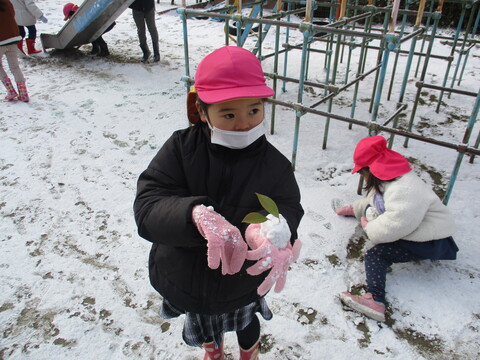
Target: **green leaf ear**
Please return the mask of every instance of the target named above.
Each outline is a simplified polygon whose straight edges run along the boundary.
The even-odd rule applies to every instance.
[[[262,223],[268,220],[265,216],[259,213],[255,212],[251,212],[246,215],[242,221],[244,223],[255,224]]]
[[[269,197],[268,196],[257,193],[255,193],[257,196],[262,207],[269,213],[278,218],[279,218],[279,211],[277,206],[275,202]]]

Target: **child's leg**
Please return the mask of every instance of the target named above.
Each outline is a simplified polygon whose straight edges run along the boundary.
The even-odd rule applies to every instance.
[[[18,30],[19,28],[20,35],[22,38],[23,39],[25,38],[26,34],[24,27],[25,26],[18,26]]]
[[[15,44],[10,45],[4,46],[5,50],[5,53],[9,67],[9,68],[13,75],[16,82],[20,82],[25,81],[25,79],[18,62],[17,52],[17,48]],[[6,77],[6,73],[3,77],[1,78]],[[4,70],[2,74],[5,73]]]
[[[36,40],[37,30],[35,25],[34,25],[29,25],[31,26],[27,26],[28,32],[28,39]]]
[[[97,55],[101,57],[104,57],[110,55],[107,43],[105,41],[102,36],[101,36],[92,42],[92,45],[98,46],[100,50]]]
[[[143,12],[144,11],[136,10],[132,10],[132,15],[137,28],[137,33],[139,40],[140,46],[143,50],[143,48],[148,48],[147,45],[146,33],[145,16]]]
[[[3,55],[6,54],[7,48],[6,46],[1,46],[0,49],[0,79],[4,79],[4,78],[8,77],[8,76],[3,67]],[[8,62],[8,59],[7,60]]]
[[[155,22],[155,9],[153,8],[146,14],[145,15],[145,21],[152,40],[152,44],[158,44],[159,40],[158,35],[158,33]]]
[[[422,258],[394,243],[378,244],[367,251],[365,257],[365,266],[367,287],[367,291],[372,294],[375,301],[385,303],[385,286],[387,269],[394,263],[403,263],[422,259]]]
[[[207,338],[206,342],[203,345],[205,352],[204,360],[224,360],[223,343],[222,341],[220,348],[216,348],[215,345],[213,338]]]
[[[250,349],[259,340],[260,336],[260,324],[257,316],[255,315],[252,321],[242,330],[236,332],[239,345],[242,349]]]

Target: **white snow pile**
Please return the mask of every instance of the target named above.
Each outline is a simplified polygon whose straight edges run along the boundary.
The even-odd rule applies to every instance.
[[[260,230],[264,237],[270,240],[272,244],[279,248],[285,248],[285,247],[290,239],[291,233],[287,223],[284,217],[280,213],[278,218],[271,214],[268,214],[267,217],[268,220],[262,223]]]

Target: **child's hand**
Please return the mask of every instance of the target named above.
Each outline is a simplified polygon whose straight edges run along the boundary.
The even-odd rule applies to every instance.
[[[368,221],[366,217],[361,217],[361,225],[364,230],[368,224]]]
[[[342,200],[334,198],[331,202],[332,209],[334,210],[337,215],[346,216],[354,216],[354,211],[352,206],[350,205],[344,205],[345,202]]]
[[[345,205],[335,210],[335,211],[337,215],[348,216],[354,216],[354,210],[352,206],[350,205]]]
[[[47,23],[48,21],[46,17],[42,15],[39,19],[44,23]]]
[[[207,241],[208,253],[207,251],[208,265],[211,269],[217,269],[222,261],[222,274],[235,274],[240,270],[245,260],[247,249],[247,245],[243,239],[239,230],[231,224],[222,216],[214,211],[212,207],[207,207],[203,205],[198,205],[193,208],[192,215],[193,221],[200,233]]]
[[[280,292],[283,288],[285,284],[288,269],[291,264],[298,259],[302,244],[300,240],[296,240],[293,248],[289,240],[284,247],[277,247],[262,233],[260,224],[250,224],[247,229],[245,235],[248,244],[253,250],[247,252],[246,258],[250,260],[257,260],[259,261],[247,269],[247,273],[251,275],[258,275],[267,270],[271,269],[269,274],[258,288],[257,293],[261,296],[265,295],[275,284],[274,292]]]

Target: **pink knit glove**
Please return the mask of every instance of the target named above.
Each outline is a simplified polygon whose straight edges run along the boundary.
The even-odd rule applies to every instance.
[[[361,225],[364,230],[365,228],[368,224],[368,221],[366,217],[361,217]]]
[[[352,206],[350,205],[345,205],[335,210],[335,211],[337,215],[348,216],[354,216],[354,210]]]
[[[258,275],[267,270],[271,269],[269,274],[258,288],[257,293],[261,296],[265,295],[275,284],[274,292],[280,292],[283,288],[286,281],[287,272],[291,264],[298,259],[302,244],[300,240],[296,240],[293,248],[289,240],[284,247],[278,247],[272,243],[272,241],[263,235],[260,224],[251,224],[246,228],[245,237],[248,244],[253,250],[247,252],[246,258],[250,260],[257,260],[259,261],[247,269],[247,273],[254,276]]]
[[[213,207],[207,207],[204,205],[197,205],[193,207],[192,214],[193,221],[200,233],[207,241],[207,245],[208,249],[207,253],[208,265],[211,269],[218,269],[221,259],[222,265],[222,275],[235,274],[240,270],[245,260],[247,249],[247,245],[243,239],[239,229],[232,225],[222,216],[214,211]]]

